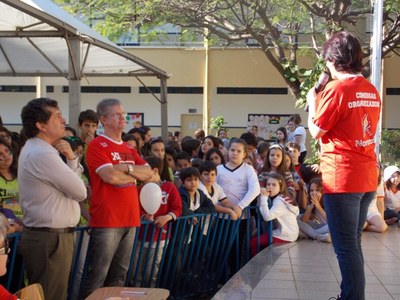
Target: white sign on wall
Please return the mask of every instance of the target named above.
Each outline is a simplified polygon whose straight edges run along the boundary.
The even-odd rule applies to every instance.
[[[286,127],[286,126],[291,115],[289,114],[248,114],[248,119],[247,130],[250,132],[253,126],[257,126],[257,136],[262,138],[266,140],[275,140],[276,136],[276,130],[280,127]]]

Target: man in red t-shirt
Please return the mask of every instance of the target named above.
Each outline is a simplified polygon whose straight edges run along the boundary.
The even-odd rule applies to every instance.
[[[321,157],[321,165],[324,193],[324,205],[333,244],[338,260],[342,278],[340,299],[365,300],[365,285],[364,264],[361,246],[361,236],[369,205],[372,200],[377,189],[378,179],[377,159],[375,153],[375,135],[380,114],[381,104],[379,94],[375,87],[361,75],[363,53],[360,45],[356,38],[347,32],[340,32],[333,35],[324,45],[322,53],[333,80],[327,84],[324,90],[316,95],[314,87],[308,94],[309,114],[308,124],[311,135],[320,140],[322,150]]]
[[[126,124],[126,115],[120,101],[115,99],[104,99],[97,104],[97,112],[100,121],[104,127],[104,133],[89,143],[86,156],[92,190],[90,209],[90,224],[91,230],[89,244],[89,263],[88,272],[84,280],[80,294],[80,298],[85,298],[94,290],[103,286],[124,286],[126,274],[129,265],[136,229],[140,224],[140,213],[136,180],[148,180],[152,178],[152,173],[150,168],[133,147],[122,141],[121,136]]]

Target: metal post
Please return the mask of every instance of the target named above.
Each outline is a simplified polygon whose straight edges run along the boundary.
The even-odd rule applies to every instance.
[[[167,77],[161,75],[160,80],[160,84],[161,110],[161,134],[162,138],[166,143],[168,140],[168,112],[167,107],[168,109],[167,98]]]
[[[69,50],[69,113],[69,126],[77,129],[78,120],[79,114],[81,111],[81,95],[80,91],[81,85],[80,81],[81,67],[81,55],[80,57],[81,49],[81,43],[79,39],[74,37],[69,39],[70,46]]]
[[[205,132],[206,135],[208,135],[209,124],[210,116],[210,101],[209,80],[209,45],[207,35],[207,29],[205,29],[205,35],[204,42],[205,54],[204,69],[204,73],[203,80],[204,78],[203,87],[203,108],[202,106],[203,113],[203,121],[202,128]]]
[[[381,114],[376,133],[375,137],[376,147],[375,151],[378,157],[380,157],[380,147],[379,145],[382,127],[383,96],[382,87],[382,38],[383,16],[383,0],[371,0],[374,1],[373,12],[373,28],[372,45],[371,64],[371,83],[376,87],[379,92],[381,98],[382,104]]]
[[[36,78],[36,98],[46,97],[46,88],[44,83],[42,77],[38,76]]]

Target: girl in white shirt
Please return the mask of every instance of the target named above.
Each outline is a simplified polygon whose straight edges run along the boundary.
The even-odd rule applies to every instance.
[[[297,240],[299,233],[299,229],[297,221],[297,217],[299,213],[299,209],[297,206],[290,204],[284,200],[284,197],[288,195],[285,179],[279,174],[273,172],[268,176],[266,188],[262,188],[259,203],[259,208],[264,220],[267,221],[276,220],[276,229],[273,230],[272,234],[274,243],[282,243],[293,242]],[[266,233],[259,237],[253,237],[250,242],[250,250],[253,257],[257,253],[258,249],[257,245],[260,241],[260,249],[265,248],[268,244],[268,233]],[[272,207],[269,209],[269,202],[272,202]]]
[[[242,139],[233,139],[228,150],[228,163],[217,166],[217,182],[223,189],[228,199],[234,206],[234,210],[239,218],[246,219],[249,217],[249,213],[242,216],[242,210],[248,206],[260,193],[260,187],[255,169],[251,166],[244,162],[247,152],[247,143]],[[234,247],[231,250],[229,257],[229,264],[232,274],[236,272],[240,267],[242,255],[242,251],[245,246],[241,243],[246,243],[246,239],[245,237],[247,222],[242,221],[239,225],[239,234],[238,238],[240,242],[239,248]]]
[[[384,201],[385,205],[384,218],[387,223],[399,222],[400,216],[400,169],[395,166],[390,166],[384,169],[384,180],[386,189],[385,190],[385,196]]]
[[[229,161],[225,164],[217,166],[217,183],[221,186],[230,202],[237,205],[235,207],[235,212],[241,217],[243,209],[249,205],[260,193],[260,187],[257,175],[254,168],[243,161],[246,156],[247,150],[247,143],[242,139],[233,139],[228,150],[228,155]]]

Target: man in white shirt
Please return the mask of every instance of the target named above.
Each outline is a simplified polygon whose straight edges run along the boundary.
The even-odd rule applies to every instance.
[[[86,188],[80,176],[83,170],[67,141],[61,139],[65,134],[65,121],[59,109],[56,101],[48,98],[38,98],[28,102],[22,110],[21,116],[24,134],[28,139],[21,152],[19,158],[18,174],[20,203],[22,208],[23,214],[22,220],[24,225],[21,241],[21,251],[26,267],[29,283],[41,283],[47,300],[67,299],[68,280],[72,261],[74,242],[74,230],[79,220],[80,214],[79,202],[85,199],[87,195]],[[60,154],[64,155],[67,160],[66,164],[62,161]]]

